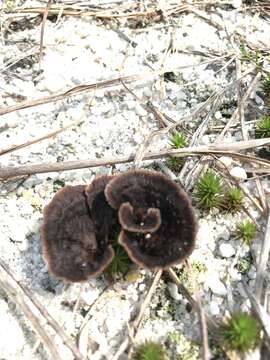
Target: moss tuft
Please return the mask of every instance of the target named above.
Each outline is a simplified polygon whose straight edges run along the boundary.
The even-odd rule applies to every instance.
[[[236,237],[241,240],[245,243],[249,245],[252,241],[255,235],[256,231],[256,227],[254,223],[250,221],[247,220],[237,224],[236,231]]]
[[[205,174],[202,175],[195,185],[195,190],[194,194],[198,201],[199,207],[203,209],[208,210],[215,208],[220,207],[222,201],[223,191],[223,186],[221,178],[217,175],[211,170],[207,170]]]
[[[172,149],[179,149],[183,148],[187,146],[187,142],[185,136],[180,132],[174,132],[170,138],[169,144]],[[167,161],[168,165],[172,171],[177,172],[179,172],[180,171],[182,167],[184,162],[183,158],[180,157],[170,156]]]
[[[246,354],[251,350],[255,348],[259,341],[259,337],[260,330],[257,321],[253,317],[246,313],[237,313],[232,315],[230,319],[225,322],[221,324],[220,331],[221,338],[225,345],[228,350],[235,351],[242,354]]]
[[[270,116],[263,116],[257,120],[256,125],[255,132],[256,138],[266,138],[270,137]]]
[[[165,351],[163,345],[157,342],[151,341],[147,341],[142,344],[138,346],[135,350],[133,357],[133,360],[165,360],[167,359]]]
[[[235,213],[240,211],[243,205],[244,196],[240,188],[236,187],[231,187],[225,194],[221,205],[224,210],[225,211],[229,213]]]

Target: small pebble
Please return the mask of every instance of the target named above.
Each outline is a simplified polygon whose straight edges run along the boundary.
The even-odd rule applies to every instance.
[[[230,166],[232,163],[232,158],[224,156],[223,156],[219,158],[219,160],[224,166],[229,167],[230,167]]]
[[[178,289],[177,285],[173,283],[169,283],[168,286],[168,290],[170,294],[170,295],[174,300],[178,301],[182,299],[182,295],[178,293]]]
[[[220,244],[219,248],[219,252],[222,257],[227,258],[231,257],[235,254],[235,250],[231,244],[227,243],[223,243],[221,244]]]
[[[212,301],[210,303],[210,311],[213,316],[218,315],[220,313],[220,309],[219,306],[216,302]]]
[[[245,170],[241,167],[237,166],[235,167],[233,167],[230,171],[230,175],[235,178],[240,180],[244,180],[247,179],[247,175]]]
[[[236,9],[240,8],[242,5],[242,0],[233,0],[232,3],[232,7]]]
[[[225,296],[227,293],[226,287],[225,286],[220,280],[217,274],[213,274],[206,279],[206,283],[213,293],[214,294],[221,296]]]

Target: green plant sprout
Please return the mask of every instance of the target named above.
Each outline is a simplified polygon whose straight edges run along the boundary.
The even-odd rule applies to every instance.
[[[255,134],[257,138],[265,138],[270,137],[270,116],[266,116],[263,116],[257,120],[255,130]]]
[[[151,341],[147,341],[137,347],[133,356],[133,360],[163,360],[167,359],[165,351],[163,345],[157,342]]]
[[[118,245],[118,236],[119,234],[120,233],[116,232],[112,242],[112,246],[115,254],[113,260],[105,270],[104,272],[106,276],[110,279],[112,279],[123,276],[127,273],[130,267],[131,263],[131,261],[127,254],[123,248],[119,243]]]
[[[181,269],[175,269],[178,276],[182,283],[184,283],[188,290],[192,293],[193,293],[194,289],[194,285],[195,285],[198,289],[200,287],[202,282],[200,278],[199,279],[199,275],[206,272],[207,268],[205,264],[201,262],[197,261],[194,261],[190,263],[191,269],[192,269],[193,279],[190,278],[190,273],[187,267],[181,267]],[[195,283],[193,285],[193,280],[194,282]]]
[[[241,240],[243,241],[243,243],[250,245],[251,242],[255,235],[256,231],[256,227],[254,223],[250,221],[247,220],[237,224],[236,231],[236,237]]]
[[[250,50],[243,44],[240,47],[241,56],[242,56],[241,60],[250,62],[254,64],[258,67],[261,67],[262,59],[261,59],[259,50],[256,49],[255,52]]]
[[[252,264],[253,264],[253,260],[251,254],[252,253],[248,253],[247,255],[239,259],[237,265],[237,270],[243,275],[247,274],[251,268]]]
[[[270,74],[267,75],[267,76],[263,78],[261,87],[266,97],[270,97]]]
[[[56,179],[53,183],[53,192],[57,192],[58,191],[65,186],[65,182],[64,180]]]
[[[258,345],[260,336],[260,330],[257,321],[253,317],[246,313],[234,313],[228,320],[221,324],[220,331],[221,338],[225,345],[227,349],[243,354],[247,353]]]
[[[244,196],[240,188],[236,187],[232,187],[228,190],[227,190],[224,196],[224,198],[221,205],[224,210],[229,213],[235,213],[240,211],[243,205]]]
[[[219,207],[221,205],[223,194],[223,185],[220,177],[211,170],[207,170],[207,172],[202,175],[199,179],[195,185],[195,190],[194,194],[198,201],[199,207],[203,209],[208,210]]]
[[[179,149],[183,148],[187,146],[187,142],[185,136],[180,132],[174,132],[170,138],[169,144],[172,149]],[[170,156],[168,160],[168,164],[171,169],[176,172],[180,171],[180,170],[183,165],[183,158],[180,157]]]
[[[177,149],[179,149],[187,146],[186,138],[185,137],[182,133],[178,132],[176,132],[170,137],[170,141],[169,144],[172,148]]]

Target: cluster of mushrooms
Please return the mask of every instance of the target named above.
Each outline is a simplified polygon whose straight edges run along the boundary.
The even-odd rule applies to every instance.
[[[66,186],[56,193],[52,200],[44,209],[44,221],[42,227],[42,245],[44,258],[48,265],[49,270],[55,277],[71,282],[85,281],[91,277],[99,274],[112,262],[114,255],[112,244],[115,234],[118,234],[118,243],[122,245],[133,262],[143,267],[151,270],[164,269],[181,262],[190,255],[194,247],[196,231],[196,220],[193,209],[185,192],[174,182],[158,172],[145,170],[134,170],[114,176],[99,176],[89,185]]]

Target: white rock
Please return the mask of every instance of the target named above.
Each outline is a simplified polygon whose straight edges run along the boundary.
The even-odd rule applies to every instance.
[[[214,115],[215,119],[220,120],[222,117],[222,115],[220,111],[217,111]]]
[[[254,268],[251,268],[248,273],[248,277],[251,279],[255,279],[256,277],[256,272]]]
[[[181,294],[178,293],[178,289],[177,285],[173,283],[169,283],[168,286],[168,290],[170,294],[170,295],[174,300],[178,301],[182,299],[182,298]]]
[[[235,167],[233,167],[230,171],[230,175],[235,178],[240,180],[244,180],[247,179],[247,175],[245,170],[241,167],[237,166]]]
[[[231,5],[232,5],[233,8],[237,9],[241,7],[242,5],[242,0],[233,0]]]
[[[264,105],[264,101],[261,97],[256,94],[255,96],[255,100],[256,104],[260,106],[260,105]]]
[[[39,83],[37,84],[36,88],[41,91],[48,91],[51,93],[52,93],[60,91],[64,91],[68,86],[67,81],[62,75],[58,74],[47,74],[45,78]]]
[[[225,296],[227,293],[226,287],[225,286],[220,280],[217,273],[216,275],[215,273],[206,278],[206,283],[213,293],[220,296]]]
[[[224,165],[227,167],[229,167],[232,163],[232,158],[224,156],[223,156],[219,158],[219,161]]]
[[[141,284],[140,284],[138,288],[140,292],[144,292],[146,287],[147,286],[143,283]]]
[[[212,301],[210,303],[210,311],[213,316],[218,315],[220,313],[220,309],[219,306],[216,302]]]
[[[231,244],[227,243],[223,243],[221,244],[220,244],[219,248],[219,252],[222,257],[227,258],[231,257],[235,254],[235,250]]]

